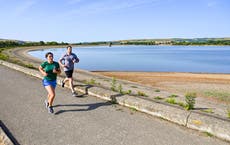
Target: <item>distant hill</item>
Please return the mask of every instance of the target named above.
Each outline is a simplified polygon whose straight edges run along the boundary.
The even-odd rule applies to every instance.
[[[190,38],[192,39],[184,38],[178,38],[160,39],[134,39],[128,40],[112,41],[112,43],[117,44],[115,43],[125,44],[146,45],[163,45],[161,44],[168,45],[230,45],[230,37],[226,37],[224,38]]]
[[[185,38],[169,38],[163,39],[165,38],[159,39],[138,39],[122,40],[118,40],[121,42],[127,41],[131,42],[134,41],[132,42],[137,41],[141,41],[145,42],[152,41],[175,41],[182,42],[180,41],[195,42],[202,42],[211,41],[209,40],[214,41],[219,41],[226,40],[230,40],[230,37],[225,37],[227,38],[189,38],[191,39]]]
[[[0,38],[0,42],[3,41],[8,41],[15,42],[20,44],[29,43],[31,41],[24,41],[20,40],[8,39],[4,39]]]
[[[163,39],[165,38],[159,39],[132,39],[126,40],[108,41],[89,42],[87,42],[71,43],[74,45],[110,45],[108,46],[115,45],[230,45],[230,37],[224,37],[222,38],[169,38]],[[65,42],[59,43],[54,41],[48,42],[41,41],[37,42],[28,41],[9,39],[4,39],[0,38],[0,42],[15,42],[19,44],[28,45],[67,45],[70,43],[63,43]]]

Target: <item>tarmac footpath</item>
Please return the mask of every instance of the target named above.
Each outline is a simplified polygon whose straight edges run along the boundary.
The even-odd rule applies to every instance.
[[[54,104],[54,114],[49,114],[46,109],[44,103],[46,92],[41,83],[41,79],[33,76],[27,74],[22,73],[0,65],[0,73],[2,77],[0,79],[0,93],[0,118],[4,125],[8,129],[7,136],[10,131],[11,136],[10,139],[14,136],[13,144],[30,145],[64,145],[87,145],[92,144],[109,145],[113,144],[118,145],[128,144],[145,145],[175,145],[179,144],[188,145],[227,145],[230,143],[214,138],[208,137],[201,133],[191,130],[189,130],[182,126],[176,125],[164,120],[156,118],[151,116],[120,105],[110,103],[109,101],[103,100],[83,93],[78,97],[72,97],[70,90],[57,85],[56,96]],[[88,94],[90,91],[89,90],[94,87],[88,88]]]
[[[129,95],[121,95],[117,92],[112,91],[106,87],[102,87],[95,85],[90,85],[83,83],[75,82],[76,86],[75,89],[82,94],[93,96],[106,100],[115,102],[119,104],[151,115],[156,116],[169,121],[183,126],[189,128],[197,130],[202,132],[206,132],[224,140],[230,141],[230,120],[228,119],[199,112],[195,111],[187,111],[179,107],[162,102],[152,101],[135,96]],[[41,74],[36,70],[30,69],[10,63],[4,61],[0,61],[0,64],[22,72],[28,75],[36,77],[40,79],[42,78]],[[89,72],[83,72],[86,78],[82,78],[83,81],[88,77],[96,80],[98,76],[95,76]],[[58,83],[60,83],[63,78],[58,76]],[[78,79],[82,76],[78,74]]]

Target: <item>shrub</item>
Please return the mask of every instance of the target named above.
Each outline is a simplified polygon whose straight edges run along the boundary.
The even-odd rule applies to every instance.
[[[90,79],[89,84],[94,85],[96,82],[96,80],[92,79]]]
[[[0,59],[2,60],[6,60],[4,61],[8,60],[9,57],[8,56],[1,53],[0,54]]]
[[[92,85],[96,84],[96,80],[92,79],[88,80],[90,81],[84,80],[85,83],[89,85]]]
[[[138,95],[140,96],[144,96],[147,97],[147,96],[144,92],[138,91]]]
[[[192,92],[188,92],[190,93],[186,93],[185,96],[185,100],[186,104],[185,109],[188,110],[194,109],[195,103],[196,93]]]
[[[120,83],[118,87],[118,91],[120,94],[124,94],[122,85]]]
[[[172,104],[176,104],[176,100],[172,97],[168,98],[167,97],[166,102]]]
[[[227,109],[227,117],[230,118],[230,105]]]
[[[155,92],[160,92],[160,90],[158,89],[156,89]]]
[[[201,110],[202,111],[208,113],[214,113],[212,109],[210,107],[209,109]]]
[[[111,85],[111,89],[112,91],[116,91],[116,78],[114,76],[112,79]]]
[[[32,69],[34,69],[36,68],[32,65],[34,64],[25,64],[25,67]]]
[[[124,93],[126,94],[131,94],[131,92],[133,91],[129,90]]]
[[[175,94],[174,94],[173,94],[168,97],[173,98],[175,98],[179,96]]]
[[[181,102],[176,103],[180,106],[184,108],[185,107],[187,106],[182,102]]]
[[[163,98],[159,96],[155,96],[157,97],[154,97],[154,99],[160,100],[164,99]]]
[[[133,88],[139,88],[136,86],[130,86]]]

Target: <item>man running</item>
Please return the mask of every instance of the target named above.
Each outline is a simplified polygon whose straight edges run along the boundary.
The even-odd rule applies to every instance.
[[[59,60],[59,62],[60,66],[64,68],[64,71],[66,75],[66,77],[63,81],[62,79],[62,87],[64,87],[66,81],[69,81],[69,86],[72,92],[72,94],[75,98],[77,95],[77,94],[74,89],[73,84],[73,77],[72,77],[74,70],[74,63],[78,63],[79,61],[79,59],[76,54],[72,53],[72,46],[67,46],[67,51]]]

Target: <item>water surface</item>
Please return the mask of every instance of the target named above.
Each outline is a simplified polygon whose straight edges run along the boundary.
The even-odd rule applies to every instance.
[[[170,72],[186,72],[219,73],[230,73],[230,46],[114,46],[110,47],[106,46],[95,46],[93,47],[79,47],[73,48],[73,52],[77,54],[80,59],[80,63],[76,64],[76,67],[92,71],[135,71]],[[45,60],[44,56],[46,52],[50,51],[54,53],[54,59],[57,61],[65,52],[67,48],[51,48],[53,49],[48,49],[28,52],[31,55]]]

